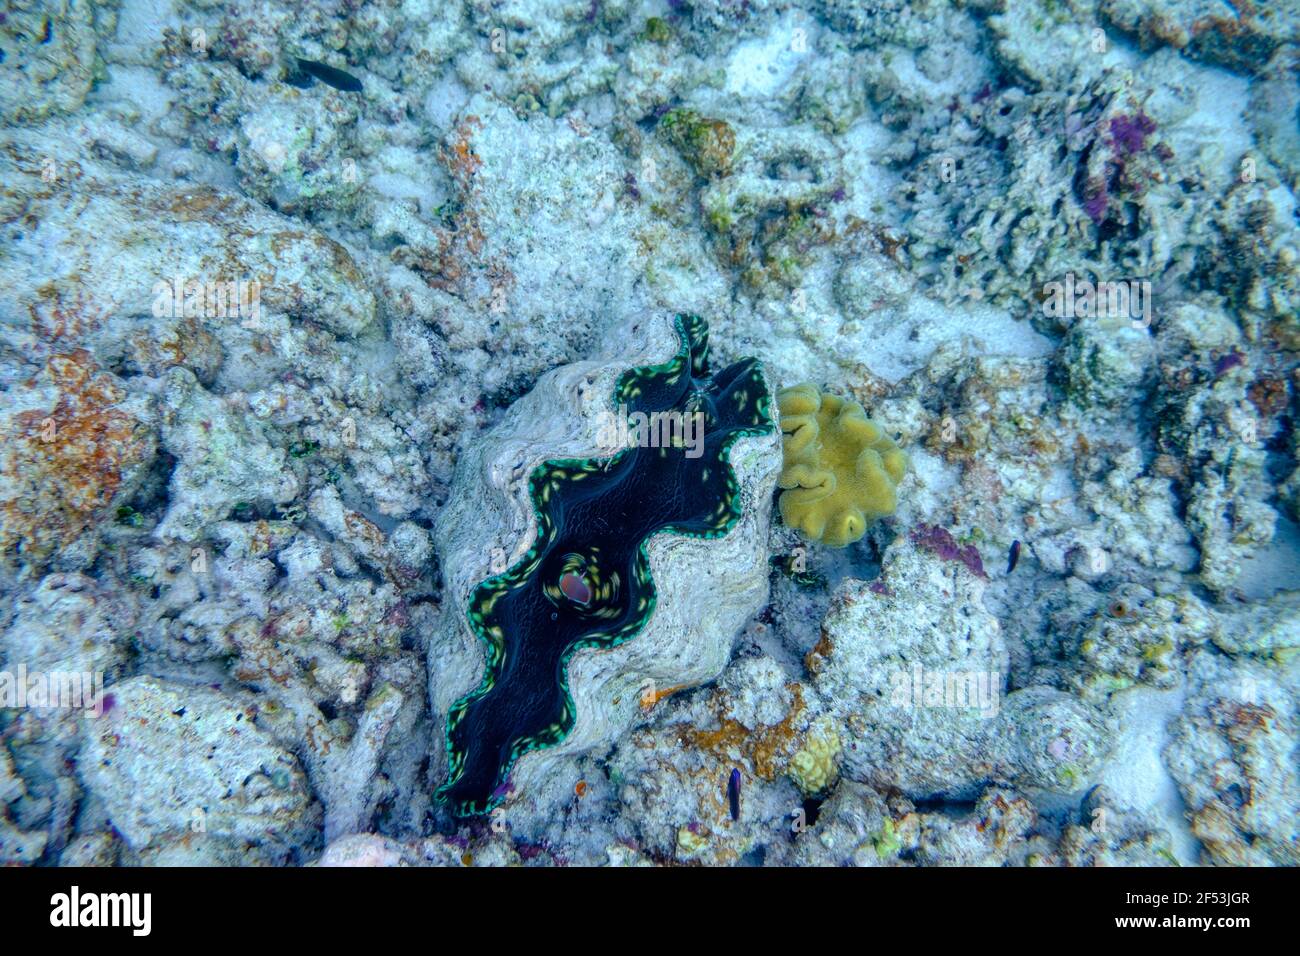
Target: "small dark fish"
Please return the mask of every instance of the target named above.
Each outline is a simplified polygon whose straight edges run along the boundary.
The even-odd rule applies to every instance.
[[[1234,349],[1218,359],[1215,364],[1214,369],[1215,378],[1222,376],[1232,369],[1245,364],[1247,358],[1246,354]]]
[[[741,772],[738,768],[733,768],[728,781],[727,792],[731,818],[735,821],[739,819],[740,814]]]
[[[1021,543],[1018,539],[1013,541],[1010,549],[1008,565],[1006,574],[1010,574],[1015,568],[1019,559],[1021,548]]]
[[[306,73],[338,90],[348,92],[361,92],[363,88],[360,80],[346,72],[319,62],[296,57],[299,68]]]

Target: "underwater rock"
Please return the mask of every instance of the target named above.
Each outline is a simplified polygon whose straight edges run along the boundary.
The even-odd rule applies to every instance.
[[[822,626],[822,640],[807,658],[815,688],[827,711],[844,726],[843,774],[880,790],[898,789],[913,799],[941,794],[954,799],[972,799],[986,783],[999,782],[1063,793],[1078,791],[1100,766],[1109,748],[1102,716],[1076,697],[1040,685],[1005,691],[1009,657],[1000,622],[984,607],[985,580],[959,560],[950,560],[902,537],[885,553],[881,578],[873,582],[847,579],[835,594]]]
[[[1241,608],[1227,610],[1219,616],[1224,624],[1212,637],[1214,644],[1229,655],[1249,654],[1286,661],[1300,645],[1300,591],[1284,590],[1276,593],[1266,601]]]
[[[1041,819],[1035,806],[1024,794],[997,786],[986,789],[965,813],[945,808],[925,813],[898,793],[882,794],[859,782],[843,781],[820,808],[815,822],[806,823],[806,831],[798,831],[788,850],[778,852],[777,865],[869,867],[911,865],[938,866],[993,866],[1022,865],[1032,835]]]
[[[1202,863],[1218,865],[1300,865],[1300,846],[1296,840],[1296,822],[1300,809],[1300,780],[1295,763],[1296,733],[1296,699],[1293,691],[1273,671],[1245,658],[1237,660],[1205,651],[1196,656],[1189,669],[1190,691],[1181,714],[1171,724],[1163,758],[1179,789],[1193,833],[1202,845]]]
[[[322,209],[334,207],[347,214],[353,211],[361,185],[355,159],[349,162],[338,157],[355,157],[359,151],[355,139],[356,109],[345,94],[332,94],[323,90],[307,95],[288,86],[279,86],[254,109],[246,110],[239,119],[237,168],[244,193],[287,214],[319,214]]]
[[[1108,41],[1091,14],[1088,3],[1059,4],[1051,0],[999,0],[993,7],[1004,10],[989,17],[988,24],[991,33],[997,40],[994,50],[997,59],[1013,74],[1034,89],[1060,87],[1081,79],[1091,79],[1103,71]]]
[[[584,0],[544,0],[510,0],[483,8],[467,4],[465,18],[473,23],[472,29],[461,29],[461,42],[468,47],[458,59],[455,71],[460,81],[469,89],[492,88],[503,101],[512,104],[521,117],[531,113],[559,117],[577,100],[603,90],[619,70],[599,32],[600,28],[614,29],[626,19],[630,0],[605,0],[594,4]],[[489,44],[465,41],[465,35],[479,32],[492,40]]]
[[[70,113],[81,106],[93,83],[96,60],[96,20],[113,18],[112,4],[104,2],[77,3],[70,0],[32,3],[19,1],[5,4],[0,23],[0,47],[4,52],[4,83],[0,85],[0,117],[6,123],[33,123],[53,113]]]
[[[1082,624],[1077,635],[1069,641],[1074,671],[1067,681],[1084,699],[1092,700],[1104,697],[1137,683],[1166,689],[1177,686],[1181,679],[1180,656],[1188,646],[1203,642],[1214,632],[1214,621],[1202,603],[1190,592],[1158,596],[1140,585],[1125,583],[1103,596],[1099,607]]]
[[[350,835],[331,842],[313,865],[320,867],[406,867],[519,866],[523,861],[506,839],[489,832],[476,840],[436,835],[418,840],[400,841],[374,833]]]
[[[816,822],[806,835],[779,849],[781,854],[776,861],[779,865],[818,866],[855,866],[866,867],[890,865],[905,844],[914,845],[917,826],[912,804],[900,796],[892,796],[888,802],[868,785],[844,779],[821,806]]]
[[[1126,316],[1075,322],[1061,348],[1059,358],[1064,371],[1067,393],[1076,404],[1091,411],[1107,411],[1127,408],[1147,383],[1155,349],[1152,337]]]
[[[86,787],[103,802],[110,823],[133,850],[186,838],[202,843],[211,841],[246,850],[241,862],[285,861],[292,846],[311,845],[320,817],[297,759],[279,748],[253,721],[256,711],[206,687],[175,684],[141,676],[114,686],[102,719],[84,722],[84,745],[79,765]]]
[[[1038,822],[1038,815],[1032,802],[1014,791],[993,787],[985,791],[976,802],[972,812],[961,816],[941,813],[920,814],[914,858],[921,866],[989,866],[1014,864],[1020,861],[1007,859],[1010,854],[1023,851],[1026,837],[1034,831]]]
[[[658,129],[701,177],[724,176],[730,172],[735,146],[735,135],[725,121],[702,117],[693,111],[685,108],[669,111],[660,121]]]
[[[32,865],[39,859],[44,851],[47,841],[46,835],[38,831],[24,831],[14,826],[3,813],[0,813],[0,863],[7,866],[24,865]]]
[[[78,346],[98,354],[130,349],[130,341],[161,319],[206,319],[208,330],[229,342],[237,328],[250,335],[272,330],[280,316],[317,324],[341,337],[359,335],[375,321],[376,303],[351,252],[334,239],[226,190],[207,185],[174,185],[105,170],[73,142],[62,138],[46,145],[28,136],[13,151],[20,159],[0,158],[0,169],[10,186],[0,213],[10,217],[22,209],[24,231],[0,263],[0,323],[39,357]],[[177,355],[174,363],[189,365],[202,374],[211,367],[210,347],[196,344],[197,356]],[[53,167],[43,165],[44,149],[67,150]]]
[[[392,247],[391,261],[409,269],[439,294],[427,319],[457,365],[456,376],[480,394],[506,402],[524,391],[543,371],[587,353],[591,343],[659,304],[658,292],[643,277],[680,258],[680,241],[672,231],[656,232],[645,209],[623,197],[626,163],[617,150],[566,121],[535,116],[524,122],[507,105],[478,94],[460,108],[437,153],[439,174],[450,193],[436,212],[415,213],[413,202],[374,197],[376,222],[370,227],[373,240]],[[432,173],[412,164],[409,175],[424,179]]]
[[[37,827],[22,819],[24,804],[29,804],[31,795],[26,781],[18,773],[7,743],[0,743],[0,866],[33,865],[44,853],[50,837],[37,820]]]
[[[1283,173],[1286,181],[1294,193],[1300,186],[1300,133],[1294,119],[1300,107],[1300,91],[1295,80],[1296,69],[1300,69],[1300,51],[1293,47],[1286,47],[1277,54],[1251,88],[1251,103],[1245,114],[1254,126],[1260,148]]]
[[[286,451],[271,446],[263,436],[260,424],[250,416],[240,414],[229,399],[206,392],[187,369],[175,368],[167,374],[162,391],[165,412],[162,424],[163,445],[180,462],[172,474],[168,512],[154,532],[160,541],[195,541],[209,525],[227,516],[239,503],[261,501],[282,504],[294,499],[300,489],[296,477],[286,467]]]
[[[1101,785],[1090,790],[1080,807],[1080,822],[1066,825],[1056,850],[1040,860],[1031,854],[1026,861],[1029,865],[1051,864],[1070,866],[1166,866],[1178,864],[1168,832],[1158,827],[1144,814],[1118,804],[1107,786]]]
[[[1280,45],[1294,40],[1300,21],[1296,9],[1290,4],[1221,3],[1216,0],[1102,0],[1099,11],[1113,25],[1135,36],[1143,49],[1166,44],[1195,59],[1204,59],[1244,73],[1256,73]]]
[[[0,666],[10,668],[22,662],[32,671],[106,674],[113,677],[122,667],[126,656],[127,633],[133,624],[132,608],[124,597],[93,578],[80,574],[55,573],[44,577],[30,592],[13,597],[7,630],[0,634]]]
[[[510,409],[501,424],[465,449],[449,501],[434,531],[446,583],[443,613],[427,640],[433,714],[448,723],[448,781],[440,791],[457,812],[482,812],[500,803],[509,788],[528,794],[554,773],[559,760],[617,740],[639,717],[647,690],[698,684],[720,673],[739,627],[766,599],[769,504],[780,461],[768,385],[757,362],[740,362],[707,379],[707,326],[695,317],[650,316],[610,339],[616,352],[553,370]],[[628,440],[609,431],[630,408],[629,425],[638,411],[678,409],[704,413],[702,443],[685,434],[675,449],[637,442],[610,458]]]
[[[379,765],[387,753],[408,739],[423,697],[423,667],[401,649],[401,633],[409,624],[408,609],[393,585],[375,583],[380,571],[364,570],[348,545],[353,536],[343,528],[332,541],[319,539],[287,522],[225,522],[209,529],[215,546],[206,568],[196,574],[185,547],[179,568],[159,550],[133,564],[142,583],[162,590],[156,613],[139,624],[138,646],[178,662],[221,657],[229,660],[231,677],[259,693],[259,725],[281,747],[296,754],[323,808],[324,840],[367,829],[379,800],[392,797]]]
[[[734,141],[728,135],[696,117],[693,126],[675,111],[664,116],[661,125],[673,120],[666,137],[675,144],[687,137],[688,143],[677,147],[693,170],[709,182],[699,190],[699,204],[719,266],[737,272],[749,289],[781,295],[781,290],[799,288],[814,249],[830,241],[834,232],[826,209],[845,194],[839,152],[826,136],[809,128],[767,129]]]
[[[1163,337],[1166,347],[1181,346],[1179,358],[1162,361],[1156,409],[1157,449],[1185,497],[1185,521],[1200,550],[1199,578],[1216,595],[1230,589],[1242,574],[1244,562],[1272,543],[1279,517],[1271,503],[1273,488],[1269,478],[1265,431],[1249,392],[1253,371],[1245,353],[1238,349],[1238,331],[1222,311],[1185,303],[1173,311]]]

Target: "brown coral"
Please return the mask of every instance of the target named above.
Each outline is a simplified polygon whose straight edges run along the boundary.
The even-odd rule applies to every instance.
[[[111,375],[100,371],[87,351],[80,349],[51,357],[44,374],[59,394],[51,410],[29,409],[18,412],[0,427],[3,444],[0,492],[0,552],[17,551],[36,564],[44,564],[56,550],[73,542],[131,485],[127,478],[138,475],[153,456],[156,440],[144,424],[121,407],[125,394]]]

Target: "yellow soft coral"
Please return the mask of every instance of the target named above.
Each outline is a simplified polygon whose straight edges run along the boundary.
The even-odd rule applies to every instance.
[[[880,517],[892,514],[896,507],[896,487],[906,473],[907,457],[877,424],[868,419],[861,405],[820,391],[815,385],[803,384],[781,390],[777,396],[784,441],[784,462],[778,483],[784,489],[778,502],[784,523],[825,544],[841,548],[861,538],[869,524]]]

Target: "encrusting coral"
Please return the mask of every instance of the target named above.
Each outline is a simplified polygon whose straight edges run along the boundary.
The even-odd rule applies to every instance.
[[[880,426],[868,419],[861,404],[823,393],[814,385],[802,384],[781,390],[777,395],[781,426],[784,436],[784,461],[778,484],[783,490],[778,501],[784,523],[829,546],[843,547],[861,538],[872,521],[894,513],[897,502],[896,489],[907,470],[907,456]]]

